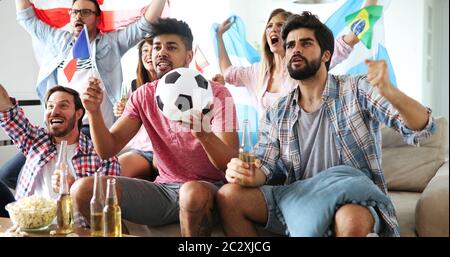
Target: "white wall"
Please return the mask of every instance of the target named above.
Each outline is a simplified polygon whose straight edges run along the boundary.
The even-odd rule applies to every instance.
[[[38,66],[35,60],[31,45],[31,38],[22,27],[20,27],[15,18],[15,3],[11,0],[0,1],[0,55],[1,59],[0,68],[0,83],[5,87],[9,94],[19,100],[38,100],[35,90],[35,86],[38,72]],[[43,109],[39,106],[34,107],[25,107],[24,110],[31,121],[36,124],[42,124],[43,118]],[[5,151],[5,147],[0,147],[0,164],[10,156],[15,147],[9,147],[9,151]],[[0,129],[0,141],[8,139],[2,129]]]
[[[385,34],[386,47],[389,53],[395,72],[399,89],[406,93],[411,97],[421,102],[423,101],[422,89],[423,79],[424,57],[423,53],[424,45],[424,5],[425,1],[421,0],[393,0],[385,16]]]
[[[38,66],[35,60],[31,45],[31,38],[27,32],[21,27],[16,20],[14,1],[10,0],[0,2],[0,33],[1,37],[0,50],[1,61],[0,68],[0,81],[9,92],[21,99],[38,99],[34,89],[38,72]]]

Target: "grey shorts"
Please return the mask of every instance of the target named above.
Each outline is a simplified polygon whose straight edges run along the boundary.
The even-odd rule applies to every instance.
[[[289,231],[283,216],[277,204],[273,195],[273,188],[278,186],[265,185],[259,188],[263,194],[266,204],[268,211],[268,219],[264,229],[270,232],[280,235],[289,236]],[[381,222],[379,217],[376,211],[373,207],[369,206],[367,207],[371,213],[373,217],[375,222],[371,233],[379,234],[381,230]],[[328,231],[328,235],[334,235],[333,231]]]
[[[116,177],[122,193],[121,198],[121,209],[123,218],[132,222],[140,224],[144,224],[150,226],[159,226],[174,223],[179,221],[179,191],[183,183],[156,183],[145,180],[125,177]],[[219,217],[216,208],[214,208],[213,215],[215,224],[219,221]],[[209,183],[215,186],[217,192],[224,182],[217,182],[215,183]]]

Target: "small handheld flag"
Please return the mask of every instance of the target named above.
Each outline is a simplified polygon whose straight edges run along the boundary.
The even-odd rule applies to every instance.
[[[379,19],[382,15],[383,11],[383,6],[375,5],[371,5],[363,8],[358,11],[351,14],[345,17],[345,21],[350,28],[361,41],[369,50],[372,46],[372,40],[373,28],[375,24]]]
[[[209,63],[205,56],[201,50],[198,45],[195,47],[194,56],[195,66],[197,70],[201,73],[203,73],[205,68],[209,66]]]
[[[84,27],[76,41],[73,47],[72,52],[73,59],[67,63],[64,69],[64,73],[66,76],[69,83],[72,79],[76,71],[77,67],[77,63],[78,59],[87,59],[91,57],[90,53],[89,38],[86,25],[84,25]]]

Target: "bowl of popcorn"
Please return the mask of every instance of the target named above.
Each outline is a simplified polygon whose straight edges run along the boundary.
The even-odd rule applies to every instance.
[[[48,229],[49,225],[53,222],[56,216],[56,201],[51,199],[39,196],[34,195],[32,196],[26,197],[5,206],[14,225],[24,231],[39,231]]]

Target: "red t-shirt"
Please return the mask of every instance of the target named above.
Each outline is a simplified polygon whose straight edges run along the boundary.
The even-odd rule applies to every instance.
[[[154,155],[157,160],[159,175],[154,182],[165,183],[185,182],[193,180],[202,180],[211,182],[220,181],[225,181],[224,172],[220,171],[213,166],[200,142],[192,135],[189,129],[169,120],[159,111],[155,98],[155,94],[158,81],[154,81],[146,84],[140,87],[133,93],[128,101],[125,109],[123,115],[140,121],[143,125],[149,136],[153,146]],[[214,82],[210,81],[212,88],[214,98],[213,103],[214,107],[211,111],[211,129],[213,133],[235,131],[237,127],[237,121],[234,103],[231,95],[227,89],[223,86]]]

